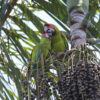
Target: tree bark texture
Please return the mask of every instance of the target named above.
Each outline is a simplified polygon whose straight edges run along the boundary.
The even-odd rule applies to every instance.
[[[68,7],[69,17],[70,29],[71,43],[71,47],[74,48],[79,48],[80,46],[85,44],[86,42],[86,26],[85,26],[82,24],[84,19],[85,19],[87,12],[88,12],[89,0],[67,0]]]

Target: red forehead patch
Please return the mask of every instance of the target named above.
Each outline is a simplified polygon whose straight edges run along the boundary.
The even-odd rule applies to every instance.
[[[44,24],[44,26],[50,26],[52,24]]]
[[[48,26],[48,27],[53,29],[55,27],[51,24],[44,24],[44,26]]]

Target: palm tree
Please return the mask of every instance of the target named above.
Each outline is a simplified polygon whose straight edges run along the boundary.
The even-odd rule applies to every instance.
[[[21,100],[35,100],[36,97],[39,100],[75,100],[99,100],[100,96],[98,91],[100,91],[100,68],[98,65],[100,60],[96,54],[100,51],[100,47],[99,43],[100,41],[99,36],[100,30],[99,26],[100,22],[100,16],[99,18],[100,10],[99,6],[100,4],[100,0],[90,0],[92,1],[86,0],[67,0],[67,4],[65,0],[24,0],[20,2],[16,0],[10,2],[6,2],[6,0],[3,0],[1,4],[0,15],[1,15],[0,24],[1,35],[0,38],[0,49],[1,53],[0,60],[0,74],[1,78],[0,83],[1,88],[0,91],[0,98],[3,100],[9,99],[14,100],[16,99]],[[43,32],[43,24],[48,23],[45,16],[43,20],[41,17],[37,16],[36,12],[44,12],[54,20],[58,24],[65,30],[60,33],[65,34],[68,40],[69,46],[71,45],[72,49],[65,52],[59,53],[55,56],[54,54],[50,54],[50,55],[46,60],[44,65],[42,61],[37,61],[38,67],[34,70],[32,70],[31,67],[33,63],[32,58],[32,54],[34,51],[34,49],[39,42],[41,37],[41,33]],[[82,44],[82,46],[85,44],[90,44],[84,48],[79,49]],[[33,27],[37,27],[37,30],[34,30]],[[83,82],[85,85],[80,84]],[[28,25],[32,25],[31,27]],[[88,80],[90,76],[90,80]],[[91,64],[90,59],[92,62]],[[88,78],[87,80],[84,79]],[[15,93],[14,88],[16,91]],[[93,77],[92,74],[90,74],[93,73]],[[90,81],[93,80],[93,82]]]

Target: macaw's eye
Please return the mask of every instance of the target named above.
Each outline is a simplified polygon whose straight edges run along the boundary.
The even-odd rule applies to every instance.
[[[47,31],[47,33],[51,33],[52,32],[49,28]]]

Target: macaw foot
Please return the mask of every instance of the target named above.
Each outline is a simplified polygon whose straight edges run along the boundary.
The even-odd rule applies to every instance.
[[[64,52],[68,51],[66,50],[68,49],[64,50]]]
[[[51,53],[51,55],[58,55],[56,54],[58,53],[55,52]]]

